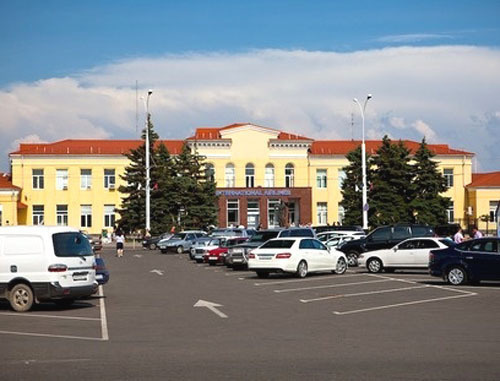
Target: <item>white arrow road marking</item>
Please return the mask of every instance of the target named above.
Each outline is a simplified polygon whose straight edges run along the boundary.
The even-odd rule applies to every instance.
[[[140,254],[135,254],[134,257],[138,258],[142,258],[142,255]]]
[[[222,305],[215,303],[203,300],[198,300],[194,305],[193,307],[205,307],[207,308],[217,315],[222,318],[228,318],[228,316],[217,309],[217,307],[222,307]]]
[[[161,276],[165,275],[164,274],[164,271],[162,270],[154,269],[149,272],[154,273],[155,273]]]

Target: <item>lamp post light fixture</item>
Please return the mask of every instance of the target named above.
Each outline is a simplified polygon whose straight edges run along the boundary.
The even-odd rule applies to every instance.
[[[365,133],[365,118],[364,114],[368,101],[372,98],[372,94],[368,94],[365,101],[362,107],[360,103],[357,98],[352,99],[359,107],[361,115],[362,121],[362,143],[361,147],[362,165],[362,207],[363,225],[363,229],[366,230],[368,229],[368,215],[369,205],[367,199],[367,185],[366,162],[366,156]]]
[[[146,114],[145,127],[145,135],[146,133],[145,142],[145,152],[146,180],[145,193],[146,191],[145,204],[146,222],[145,227],[146,231],[145,234],[148,235],[150,234],[150,159],[149,126],[150,118],[149,105],[149,101],[153,91],[150,89],[147,94],[147,97],[145,101]]]

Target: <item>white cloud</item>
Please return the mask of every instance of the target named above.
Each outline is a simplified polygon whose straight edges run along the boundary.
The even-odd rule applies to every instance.
[[[361,138],[359,109],[352,101],[353,96],[363,100],[366,93],[374,93],[366,108],[367,137],[379,140],[385,133],[393,138],[419,140],[425,135],[431,141],[478,153],[482,169],[495,170],[500,142],[497,126],[499,122],[496,92],[500,85],[500,50],[466,46],[440,46],[435,47],[404,47],[346,53],[272,50],[259,50],[243,53],[219,53],[170,55],[154,58],[139,58],[112,63],[64,78],[54,78],[33,83],[17,84],[0,90],[0,152],[8,152],[11,143],[21,136],[37,135],[43,140],[51,141],[64,138],[136,138],[136,120],[135,79],[139,81],[142,95],[149,87],[154,90],[150,103],[155,127],[162,138],[186,138],[199,126],[220,126],[237,122],[250,122],[322,139]],[[144,108],[139,101],[139,129],[143,124]],[[0,159],[6,168],[7,157]],[[354,114],[354,126],[350,125]]]
[[[417,33],[413,34],[389,35],[380,37],[376,39],[376,41],[388,43],[405,43],[405,44],[417,42],[421,42],[426,40],[447,39],[453,39],[454,36],[447,34],[418,33]]]

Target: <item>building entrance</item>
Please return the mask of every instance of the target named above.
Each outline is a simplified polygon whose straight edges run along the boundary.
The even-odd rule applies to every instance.
[[[246,223],[247,228],[252,228],[256,229],[259,225],[260,221],[260,213],[259,200],[249,200],[247,204],[247,225]]]

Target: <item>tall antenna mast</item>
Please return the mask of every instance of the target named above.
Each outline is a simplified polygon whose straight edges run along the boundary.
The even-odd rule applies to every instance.
[[[354,138],[354,114],[355,113],[351,112],[351,139],[353,142]]]
[[[137,136],[138,130],[138,82],[136,79],[135,83],[136,97],[136,124],[135,126],[136,134]]]

